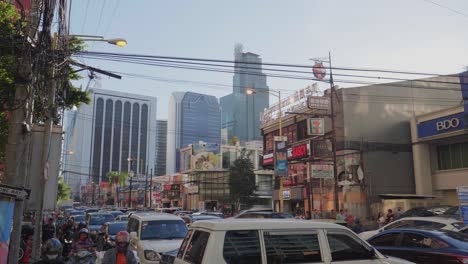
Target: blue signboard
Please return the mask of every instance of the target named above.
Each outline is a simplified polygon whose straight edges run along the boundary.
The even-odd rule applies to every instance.
[[[465,118],[464,116],[465,124],[468,124],[468,71],[466,71],[459,74],[459,78],[462,95],[462,97],[464,101],[464,110]]]
[[[278,141],[276,142],[275,143],[275,174],[276,176],[287,177],[288,175],[287,151],[287,146],[286,141]]]
[[[417,125],[417,130],[419,138],[429,137],[465,129],[467,123],[465,119],[465,114],[462,112],[455,114],[451,115],[442,117],[435,119],[422,122]]]
[[[468,225],[468,204],[461,204],[460,206],[460,210],[461,216],[465,225]]]

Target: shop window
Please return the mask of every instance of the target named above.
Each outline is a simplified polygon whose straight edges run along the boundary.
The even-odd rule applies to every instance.
[[[463,168],[468,168],[468,142],[463,143],[457,143],[437,146],[438,170],[445,170]]]

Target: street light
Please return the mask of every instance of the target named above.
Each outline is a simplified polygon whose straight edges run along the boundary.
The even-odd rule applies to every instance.
[[[119,47],[125,47],[128,43],[125,39],[121,38],[118,38],[106,39],[102,36],[82,35],[68,35],[67,37],[69,40],[73,38],[74,37],[80,38],[80,40],[85,41],[97,41],[106,42],[110,44],[115,45]]]
[[[250,88],[245,91],[246,95],[252,95],[256,93],[261,93],[259,92],[267,93],[274,96],[278,98],[278,123],[279,135],[282,139],[283,135],[282,134],[282,110],[281,112],[282,105],[281,94],[280,90],[265,90],[261,89],[261,90]],[[280,200],[279,209],[280,213],[283,209],[284,211],[283,204],[283,179],[284,178],[280,177],[280,184],[279,189],[280,195],[279,193]],[[276,170],[276,160],[274,166]]]

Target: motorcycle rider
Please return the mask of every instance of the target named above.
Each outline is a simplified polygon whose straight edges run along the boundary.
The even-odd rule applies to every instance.
[[[47,224],[43,225],[42,232],[42,239],[43,243],[50,239],[55,237],[56,229],[53,218],[49,218]]]
[[[85,249],[89,251],[90,252],[95,252],[95,250],[93,247],[94,243],[90,237],[89,238],[89,233],[88,229],[84,228],[79,231],[79,238],[73,242],[72,250],[71,252],[72,254],[77,252],[79,250]]]
[[[62,245],[58,239],[54,238],[47,240],[43,246],[43,250],[41,260],[37,262],[34,263],[36,264],[65,264],[64,260],[62,258]]]
[[[138,263],[133,251],[128,249],[129,245],[130,239],[129,233],[125,231],[119,231],[116,236],[116,247],[108,250],[105,253],[101,263],[104,264],[136,264]]]

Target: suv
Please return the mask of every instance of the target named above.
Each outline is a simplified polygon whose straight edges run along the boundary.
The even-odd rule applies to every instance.
[[[166,252],[179,248],[187,232],[187,228],[184,221],[179,217],[171,214],[150,212],[145,212],[143,213],[135,213],[130,216],[128,221],[127,230],[130,234],[130,248],[136,251],[141,263],[159,263],[162,254]]]
[[[319,263],[341,262],[346,263],[410,263],[403,260],[385,257],[347,228],[336,224],[311,221],[285,219],[281,221],[273,219],[229,219],[221,221],[200,221],[193,224],[186,236],[177,254],[174,263],[184,264],[193,263],[201,264],[206,263]]]

